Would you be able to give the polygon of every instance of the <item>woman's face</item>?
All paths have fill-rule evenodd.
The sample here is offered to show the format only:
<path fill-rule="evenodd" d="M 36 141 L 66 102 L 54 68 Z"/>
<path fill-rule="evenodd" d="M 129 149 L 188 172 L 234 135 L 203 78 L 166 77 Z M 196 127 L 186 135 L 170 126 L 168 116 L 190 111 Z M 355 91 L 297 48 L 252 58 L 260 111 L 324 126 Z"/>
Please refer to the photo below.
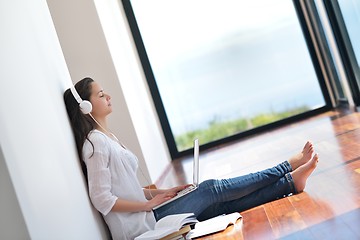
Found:
<path fill-rule="evenodd" d="M 91 114 L 96 118 L 96 117 L 101 118 L 105 117 L 112 112 L 112 108 L 110 99 L 112 98 L 109 95 L 104 92 L 100 85 L 96 82 L 92 82 L 91 85 L 91 89 L 92 89 L 90 97 L 90 101 L 92 104 L 92 110 Z"/>

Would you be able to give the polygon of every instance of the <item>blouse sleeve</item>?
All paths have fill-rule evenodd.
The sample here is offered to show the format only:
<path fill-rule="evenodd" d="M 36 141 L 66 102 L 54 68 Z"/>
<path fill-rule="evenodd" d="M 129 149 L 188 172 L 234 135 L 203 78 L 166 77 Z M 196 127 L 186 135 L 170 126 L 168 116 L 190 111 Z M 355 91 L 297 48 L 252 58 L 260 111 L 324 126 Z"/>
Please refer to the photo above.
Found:
<path fill-rule="evenodd" d="M 87 167 L 88 181 L 89 193 L 92 203 L 96 209 L 104 215 L 106 215 L 110 212 L 116 201 L 117 197 L 111 193 L 111 176 L 109 166 L 110 154 L 110 150 L 104 137 L 100 135 L 96 135 L 98 136 L 90 139 L 94 146 L 94 153 L 91 145 L 87 140 L 84 146 L 84 152 L 83 156 Z"/>

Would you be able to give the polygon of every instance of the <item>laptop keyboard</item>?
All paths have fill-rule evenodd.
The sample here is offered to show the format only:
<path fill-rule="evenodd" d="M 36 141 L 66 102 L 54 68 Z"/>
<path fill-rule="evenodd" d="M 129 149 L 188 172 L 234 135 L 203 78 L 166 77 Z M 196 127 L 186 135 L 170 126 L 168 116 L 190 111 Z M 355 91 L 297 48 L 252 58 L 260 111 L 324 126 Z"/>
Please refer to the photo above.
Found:
<path fill-rule="evenodd" d="M 176 196 L 181 196 L 195 189 L 195 185 L 191 185 L 186 188 L 178 192 Z"/>
<path fill-rule="evenodd" d="M 196 189 L 197 187 L 195 185 L 191 185 L 186 188 L 178 192 L 177 195 L 176 195 L 172 198 L 153 208 L 154 210 L 162 206 L 179 198 Z"/>

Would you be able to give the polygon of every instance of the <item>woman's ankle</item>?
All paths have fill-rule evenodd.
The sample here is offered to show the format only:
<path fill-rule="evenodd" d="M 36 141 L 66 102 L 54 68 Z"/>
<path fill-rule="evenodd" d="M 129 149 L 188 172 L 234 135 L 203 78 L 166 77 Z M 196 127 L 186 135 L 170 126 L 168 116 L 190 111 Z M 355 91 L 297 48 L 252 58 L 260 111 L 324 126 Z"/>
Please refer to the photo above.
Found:
<path fill-rule="evenodd" d="M 311 160 L 304 164 L 299 167 L 291 173 L 294 183 L 294 185 L 298 193 L 302 192 L 305 188 L 307 180 L 312 173 L 315 169 L 317 165 L 318 160 L 318 156 L 316 153 Z"/>

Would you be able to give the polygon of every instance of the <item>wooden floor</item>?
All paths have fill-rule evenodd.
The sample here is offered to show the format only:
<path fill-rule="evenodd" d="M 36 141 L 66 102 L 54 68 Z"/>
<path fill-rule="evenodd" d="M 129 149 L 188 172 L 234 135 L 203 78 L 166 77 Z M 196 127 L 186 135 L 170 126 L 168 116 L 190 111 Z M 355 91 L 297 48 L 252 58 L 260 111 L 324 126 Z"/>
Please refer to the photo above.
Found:
<path fill-rule="evenodd" d="M 211 178 L 226 178 L 261 170 L 276 164 L 299 152 L 307 140 L 311 140 L 320 158 L 317 168 L 308 180 L 307 185 L 303 193 L 262 205 L 241 213 L 244 219 L 234 226 L 228 228 L 225 232 L 201 238 L 202 239 L 320 239 L 360 239 L 360 113 L 341 110 L 328 112 L 309 119 L 231 144 L 210 150 L 201 152 L 200 171 L 201 181 Z M 191 158 L 175 160 L 157 184 L 160 187 L 168 187 L 191 182 L 192 170 Z"/>

